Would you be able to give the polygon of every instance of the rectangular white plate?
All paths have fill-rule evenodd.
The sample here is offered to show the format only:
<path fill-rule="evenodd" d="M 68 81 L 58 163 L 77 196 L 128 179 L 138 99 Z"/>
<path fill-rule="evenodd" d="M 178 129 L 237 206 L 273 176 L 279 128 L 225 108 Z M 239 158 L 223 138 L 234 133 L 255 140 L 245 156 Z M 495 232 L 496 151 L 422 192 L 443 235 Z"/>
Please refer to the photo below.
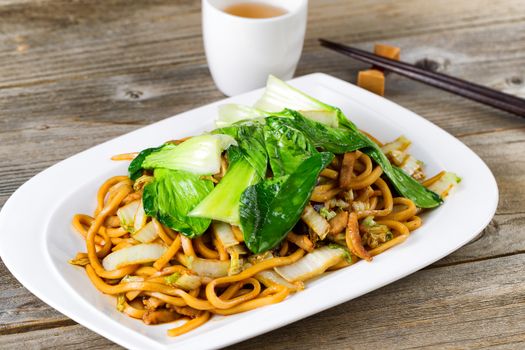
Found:
<path fill-rule="evenodd" d="M 203 326 L 181 337 L 173 338 L 166 336 L 166 330 L 174 325 L 147 326 L 116 311 L 114 298 L 102 294 L 94 288 L 81 268 L 69 265 L 67 261 L 80 251 L 85 251 L 84 241 L 69 226 L 74 213 L 91 213 L 95 206 L 95 194 L 101 183 L 110 176 L 126 173 L 127 163 L 109 161 L 112 155 L 159 145 L 166 140 L 175 139 L 213 129 L 217 106 L 224 103 L 238 103 L 251 104 L 262 94 L 260 90 L 223 100 L 173 117 L 122 136 L 78 154 L 53 166 L 37 175 L 20 187 L 9 199 L 0 213 L 0 253 L 3 261 L 15 277 L 28 289 L 42 300 L 74 320 L 122 346 L 134 349 L 201 349 L 222 347 L 269 331 L 357 297 L 408 275 L 438 260 L 470 241 L 487 225 L 494 214 L 498 200 L 497 185 L 491 172 L 479 157 L 454 137 L 421 117 L 383 98 L 328 75 L 317 73 L 291 80 L 291 84 L 325 102 L 339 107 L 362 129 L 371 133 L 381 140 L 392 140 L 402 134 L 413 141 L 411 152 L 419 159 L 425 161 L 427 173 L 432 174 L 444 169 L 458 173 L 463 179 L 458 189 L 444 205 L 425 215 L 423 226 L 412 234 L 406 242 L 378 256 L 370 263 L 360 262 L 351 267 L 327 274 L 307 284 L 307 288 L 281 303 L 234 316 L 215 317 Z"/>

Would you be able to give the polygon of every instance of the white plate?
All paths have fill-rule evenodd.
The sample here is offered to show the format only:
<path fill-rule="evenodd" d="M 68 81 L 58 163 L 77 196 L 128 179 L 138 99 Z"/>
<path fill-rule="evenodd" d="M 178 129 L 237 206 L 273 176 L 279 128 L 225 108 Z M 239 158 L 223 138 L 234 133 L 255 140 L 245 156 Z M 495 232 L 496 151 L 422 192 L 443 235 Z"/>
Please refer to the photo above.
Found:
<path fill-rule="evenodd" d="M 110 162 L 110 156 L 158 145 L 164 141 L 197 134 L 212 129 L 217 106 L 226 102 L 251 104 L 262 94 L 260 90 L 234 97 L 193 110 L 132 132 L 78 154 L 53 166 L 37 175 L 20 187 L 5 204 L 0 214 L 0 251 L 2 259 L 14 276 L 28 289 L 45 302 L 86 327 L 123 346 L 135 349 L 201 349 L 222 347 L 267 332 L 364 294 L 399 279 L 424 267 L 449 254 L 471 240 L 487 225 L 494 214 L 498 200 L 497 185 L 491 172 L 479 157 L 454 137 L 421 117 L 389 101 L 350 84 L 327 75 L 318 73 L 291 80 L 291 84 L 323 101 L 340 107 L 360 127 L 382 140 L 391 140 L 403 134 L 413 141 L 411 152 L 427 164 L 427 173 L 432 175 L 443 168 L 458 173 L 463 179 L 458 189 L 444 205 L 426 215 L 423 226 L 410 236 L 406 242 L 374 258 L 372 263 L 360 262 L 351 267 L 327 274 L 307 284 L 307 288 L 281 303 L 265 307 L 235 316 L 215 317 L 203 326 L 183 336 L 171 338 L 166 335 L 166 330 L 174 325 L 147 326 L 116 311 L 114 298 L 102 294 L 95 289 L 81 268 L 69 265 L 67 261 L 80 251 L 85 251 L 84 241 L 71 229 L 70 222 L 74 213 L 91 213 L 95 206 L 95 192 L 104 179 L 117 174 L 126 174 L 127 162 Z"/>

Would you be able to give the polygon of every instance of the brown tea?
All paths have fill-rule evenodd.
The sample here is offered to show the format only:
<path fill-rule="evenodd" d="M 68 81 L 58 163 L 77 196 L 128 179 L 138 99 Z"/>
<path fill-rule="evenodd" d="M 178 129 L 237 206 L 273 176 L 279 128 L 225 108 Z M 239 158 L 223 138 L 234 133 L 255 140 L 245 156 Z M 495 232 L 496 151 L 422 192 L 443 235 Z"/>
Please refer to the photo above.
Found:
<path fill-rule="evenodd" d="M 280 16 L 286 14 L 286 10 L 282 8 L 263 3 L 254 2 L 246 3 L 240 3 L 229 6 L 223 10 L 224 12 L 236 16 L 248 18 L 268 18 Z"/>

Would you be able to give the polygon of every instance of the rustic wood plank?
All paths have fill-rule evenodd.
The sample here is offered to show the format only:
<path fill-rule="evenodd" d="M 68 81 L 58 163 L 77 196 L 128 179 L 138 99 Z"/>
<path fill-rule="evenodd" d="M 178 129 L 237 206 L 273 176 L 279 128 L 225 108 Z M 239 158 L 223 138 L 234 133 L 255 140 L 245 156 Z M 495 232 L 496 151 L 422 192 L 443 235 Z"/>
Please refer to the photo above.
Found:
<path fill-rule="evenodd" d="M 500 199 L 498 209 L 498 213 L 525 213 L 525 161 L 525 127 L 520 129 L 508 130 L 485 134 L 475 134 L 464 136 L 459 139 L 463 142 L 477 153 L 487 164 L 494 174 L 500 191 Z"/>
<path fill-rule="evenodd" d="M 0 262 L 0 305 L 2 305 L 0 315 L 0 337 L 4 335 L 37 330 L 53 328 L 66 325 L 70 325 L 75 323 L 37 298 L 25 289 L 8 271 L 4 264 Z"/>
<path fill-rule="evenodd" d="M 141 126 L 223 97 L 215 88 L 207 70 L 200 35 L 200 1 L 183 0 L 127 1 L 3 0 L 0 5 L 0 152 L 2 181 L 0 185 L 0 207 L 17 187 L 39 171 L 68 156 Z M 296 348 L 320 343 L 329 348 L 374 348 L 386 346 L 378 341 L 385 338 L 389 347 L 470 348 L 523 348 L 523 288 L 515 281 L 524 281 L 515 261 L 523 262 L 525 197 L 523 120 L 391 74 L 388 78 L 387 97 L 420 114 L 459 137 L 485 160 L 494 172 L 500 187 L 501 196 L 498 214 L 479 239 L 426 269 L 402 281 L 334 309 L 243 344 L 238 347 Z M 308 30 L 304 52 L 297 71 L 299 75 L 320 71 L 354 82 L 358 70 L 366 66 L 318 47 L 316 39 L 322 36 L 370 49 L 375 41 L 401 46 L 403 59 L 519 95 L 524 95 L 525 10 L 520 0 L 461 2 L 447 0 L 431 3 L 415 0 L 391 2 L 371 1 L 311 0 Z M 0 262 L 0 348 L 14 348 L 23 343 L 28 348 L 54 347 L 99 349 L 117 346 L 73 322 L 34 297 L 17 282 Z M 32 162 L 25 161 L 21 154 L 31 156 Z M 439 301 L 430 300 L 436 291 Z"/>
<path fill-rule="evenodd" d="M 33 84 L 39 79 L 56 79 L 71 69 L 75 72 L 82 68 L 82 75 L 89 72 L 89 67 L 94 67 L 98 73 L 101 69 L 113 68 L 128 72 L 130 68 L 143 66 L 141 59 L 146 59 L 149 67 L 174 62 L 173 58 L 195 54 L 202 60 L 199 21 L 199 3 L 195 1 L 179 1 L 175 4 L 168 1 L 152 1 L 147 3 L 118 1 L 106 1 L 95 5 L 91 2 L 44 1 L 0 7 L 3 20 L 1 28 L 9 28 L 4 42 L 12 49 L 2 53 L 25 63 L 37 54 L 39 61 L 33 66 L 24 65 L 25 70 L 13 66 L 3 78 L 3 82 L 27 82 Z M 457 37 L 457 31 L 481 30 L 490 27 L 520 22 L 525 16 L 519 0 L 501 2 L 496 6 L 492 6 L 489 0 L 457 6 L 456 2 L 449 0 L 430 5 L 420 1 L 402 1 L 390 4 L 378 0 L 347 3 L 339 1 L 311 2 L 307 48 L 312 45 L 317 48 L 316 37 L 332 33 L 350 42 L 366 42 L 426 34 L 438 33 L 441 43 L 454 42 L 451 38 Z M 500 51 L 493 50 L 491 46 L 483 45 L 483 50 L 487 50 L 492 56 L 516 54 L 524 43 L 519 40 L 511 40 L 517 35 L 496 36 L 497 40 L 509 40 L 507 44 L 518 45 L 517 50 L 512 46 Z M 169 46 L 170 41 L 176 41 L 189 35 L 193 44 L 181 48 Z M 118 67 L 104 60 L 119 56 Z M 29 17 L 33 20 L 30 26 L 22 25 L 24 19 Z M 26 41 L 28 46 L 25 50 L 16 49 Z M 77 40 L 80 29 L 83 35 L 81 42 Z M 161 54 L 165 54 L 166 61 L 159 60 Z M 471 51 L 479 45 L 468 45 Z M 43 66 L 48 69 L 44 72 L 38 69 Z M 52 34 L 60 30 L 61 36 Z M 107 35 L 108 28 L 112 30 L 111 35 Z M 141 46 L 146 46 L 147 56 Z M 119 37 L 118 43 L 112 37 Z"/>
<path fill-rule="evenodd" d="M 198 6 L 188 1 L 174 7 L 162 1 L 153 2 L 141 11 L 134 5 L 124 5 L 118 1 L 110 1 L 93 7 L 81 2 L 65 5 L 71 20 L 62 20 L 55 7 L 36 3 L 5 10 L 8 15 L 4 26 L 10 29 L 4 59 L 7 63 L 3 77 L 24 88 L 9 89 L 0 105 L 5 105 L 5 118 L 19 119 L 29 115 L 33 118 L 44 117 L 52 110 L 54 118 L 71 115 L 96 116 L 110 120 L 144 120 L 144 107 L 153 116 L 150 121 L 171 115 L 201 103 L 219 98 L 205 66 L 200 35 Z M 486 5 L 478 16 L 469 16 L 469 4 L 465 11 L 442 1 L 429 11 L 421 11 L 421 5 L 414 1 L 398 2 L 393 6 L 355 4 L 341 12 L 341 2 L 312 3 L 309 29 L 304 56 L 298 70 L 298 75 L 321 70 L 352 81 L 362 65 L 317 46 L 316 37 L 337 32 L 335 38 L 370 49 L 373 42 L 383 40 L 401 46 L 406 60 L 415 62 L 427 58 L 437 63 L 437 69 L 516 93 L 522 93 L 525 86 L 521 66 L 525 45 L 523 23 L 518 21 L 525 13 L 516 10 L 517 1 L 505 1 L 493 12 Z M 388 97 L 420 113 L 452 132 L 468 132 L 518 126 L 521 121 L 511 116 L 392 75 L 388 87 Z M 22 16 L 37 16 L 30 28 L 32 40 L 37 43 L 36 49 L 16 50 L 28 40 L 18 24 Z M 396 14 L 377 24 L 374 31 L 368 33 L 376 15 L 374 9 Z M 128 101 L 125 92 L 137 90 L 143 93 L 139 101 Z M 459 15 L 463 24 L 458 29 L 455 21 L 449 19 Z M 63 113 L 57 111 L 56 105 L 65 106 Z M 38 90 L 39 81 L 46 86 Z M 490 32 L 490 45 L 485 45 Z M 498 17 L 488 16 L 495 11 Z M 77 40 L 80 31 L 83 40 Z M 52 33 L 61 32 L 59 38 Z M 139 14 L 142 20 L 135 23 Z M 388 37 L 396 32 L 398 37 Z M 189 99 L 194 104 L 184 104 Z M 349 21 L 348 13 L 354 14 Z M 330 22 L 325 18 L 330 13 Z"/>
<path fill-rule="evenodd" d="M 22 344 L 25 349 L 68 349 L 75 350 L 79 349 L 102 350 L 124 349 L 95 333 L 77 324 L 67 326 L 48 330 L 41 330 L 33 331 L 16 335 L 5 335 L 0 337 L 0 345 L 2 349 L 11 350 L 19 349 Z"/>
<path fill-rule="evenodd" d="M 513 256 L 461 265 L 424 270 L 376 291 L 283 328 L 230 347 L 232 349 L 281 349 L 285 343 L 287 349 L 304 349 L 305 345 L 312 344 L 328 349 L 350 348 L 355 350 L 384 348 L 395 349 L 421 348 L 436 349 L 467 349 L 482 348 L 521 349 L 524 343 L 525 325 L 525 272 L 522 267 L 525 262 L 525 253 Z M 81 326 L 69 326 L 46 331 L 27 332 L 15 335 L 0 336 L 0 347 L 12 350 L 22 342 L 36 348 L 46 343 L 54 347 L 72 348 L 80 344 L 90 349 L 105 349 L 112 344 Z M 426 286 L 419 289 L 413 286 Z"/>
<path fill-rule="evenodd" d="M 448 265 L 460 264 L 514 254 L 521 254 L 525 253 L 525 232 L 523 228 L 525 225 L 525 214 L 502 215 L 496 215 L 489 225 L 483 231 L 477 238 L 462 248 L 430 266 L 429 268 Z"/>

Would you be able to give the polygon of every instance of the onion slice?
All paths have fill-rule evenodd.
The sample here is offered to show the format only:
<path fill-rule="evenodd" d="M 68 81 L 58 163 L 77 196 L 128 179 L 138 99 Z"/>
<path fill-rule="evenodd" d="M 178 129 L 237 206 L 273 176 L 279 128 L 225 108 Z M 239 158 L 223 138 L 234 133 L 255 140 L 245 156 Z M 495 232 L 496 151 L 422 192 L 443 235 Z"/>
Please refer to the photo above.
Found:
<path fill-rule="evenodd" d="M 310 279 L 323 273 L 330 267 L 340 262 L 345 257 L 345 251 L 340 248 L 329 247 L 325 246 L 314 250 L 312 253 L 309 253 L 294 263 L 289 265 L 282 266 L 273 268 L 277 273 L 289 282 L 304 281 Z"/>
<path fill-rule="evenodd" d="M 125 266 L 155 261 L 163 255 L 167 248 L 163 245 L 154 243 L 150 243 L 146 244 L 140 244 L 120 249 L 106 256 L 102 262 L 104 268 L 109 271 L 117 269 Z"/>

